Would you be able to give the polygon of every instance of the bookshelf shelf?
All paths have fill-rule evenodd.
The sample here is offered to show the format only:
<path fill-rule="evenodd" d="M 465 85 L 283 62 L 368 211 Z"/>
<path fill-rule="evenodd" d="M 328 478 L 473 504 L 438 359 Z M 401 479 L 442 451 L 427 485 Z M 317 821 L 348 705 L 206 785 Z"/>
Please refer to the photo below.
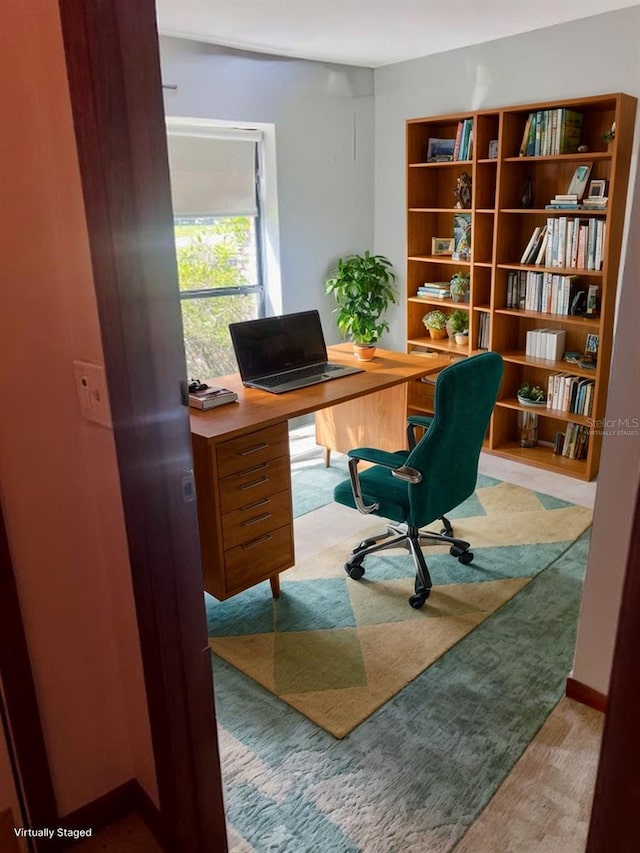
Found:
<path fill-rule="evenodd" d="M 619 93 L 526 105 L 407 120 L 407 345 L 426 353 L 449 354 L 452 359 L 465 358 L 487 348 L 502 353 L 505 366 L 500 402 L 495 407 L 485 449 L 494 454 L 589 481 L 597 475 L 602 439 L 599 429 L 590 429 L 585 458 L 575 460 L 553 452 L 555 433 L 564 429 L 575 440 L 569 424 L 578 424 L 583 431 L 605 416 L 618 277 L 637 101 L 629 95 Z M 555 372 L 594 380 L 591 418 L 551 409 L 520 406 L 516 390 L 524 381 L 544 385 Z M 599 339 L 596 369 L 581 368 L 565 360 L 546 360 L 525 355 L 527 332 L 546 328 L 566 331 L 565 351 L 585 352 L 589 335 Z M 590 164 L 589 180 L 606 181 L 607 209 L 546 208 L 557 195 L 568 194 L 578 166 Z M 461 307 L 470 313 L 469 344 L 462 347 L 426 336 L 422 320 L 427 308 L 438 307 L 447 314 Z M 457 139 L 460 125 L 473 125 L 472 160 L 425 163 L 429 139 Z M 525 303 L 549 306 L 569 290 L 570 304 L 576 292 L 585 292 L 579 310 L 583 310 L 588 289 L 597 290 L 598 316 L 564 315 L 524 309 L 523 287 L 534 296 Z M 417 297 L 417 288 L 426 280 L 447 281 L 458 268 L 470 276 L 469 303 Z M 543 246 L 528 255 L 543 261 L 546 265 L 520 262 L 536 228 L 551 234 L 574 235 L 558 253 L 546 254 Z M 456 239 L 471 234 L 471 261 L 431 255 L 432 239 L 450 236 Z M 535 411 L 539 417 L 539 447 L 520 448 L 518 418 L 522 410 Z M 472 179 L 471 208 L 455 209 L 456 183 L 463 171 Z M 540 127 L 540 140 L 533 145 L 539 151 L 570 150 L 566 153 L 532 155 L 530 126 Z M 564 259 L 601 266 L 599 270 L 548 265 Z M 520 206 L 527 184 L 532 186 L 532 206 Z M 616 138 L 609 146 L 602 138 L 616 121 Z M 417 396 L 408 408 L 420 411 Z M 577 144 L 587 145 L 587 152 L 577 153 Z M 530 156 L 517 156 L 528 149 Z"/>

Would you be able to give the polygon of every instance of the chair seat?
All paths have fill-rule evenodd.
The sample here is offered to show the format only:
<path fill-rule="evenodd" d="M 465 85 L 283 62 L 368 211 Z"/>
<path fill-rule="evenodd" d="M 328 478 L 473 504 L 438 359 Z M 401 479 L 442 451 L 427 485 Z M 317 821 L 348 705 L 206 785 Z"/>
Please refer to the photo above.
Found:
<path fill-rule="evenodd" d="M 361 472 L 359 476 L 364 501 L 368 504 L 378 503 L 380 508 L 376 511 L 376 515 L 400 523 L 408 523 L 409 505 L 408 487 L 407 483 L 392 476 L 390 469 L 375 466 Z M 335 487 L 334 492 L 335 501 L 352 508 L 357 509 L 350 480 L 344 480 Z M 404 450 L 397 452 L 407 457 L 409 452 Z"/>

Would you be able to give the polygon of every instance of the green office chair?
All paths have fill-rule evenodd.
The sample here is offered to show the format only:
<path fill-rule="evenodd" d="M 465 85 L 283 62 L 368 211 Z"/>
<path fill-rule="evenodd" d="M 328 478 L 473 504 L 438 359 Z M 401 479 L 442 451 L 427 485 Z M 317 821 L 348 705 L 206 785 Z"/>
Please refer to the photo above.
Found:
<path fill-rule="evenodd" d="M 334 488 L 334 498 L 338 503 L 391 520 L 385 533 L 362 541 L 352 552 L 344 568 L 352 579 L 360 579 L 364 573 L 363 561 L 369 554 L 401 546 L 410 549 L 416 569 L 415 593 L 408 601 L 413 608 L 420 609 L 429 596 L 432 583 L 420 543 L 432 541 L 450 544 L 450 553 L 465 565 L 473 560 L 469 542 L 455 538 L 446 514 L 467 499 L 475 490 L 479 455 L 502 378 L 503 364 L 500 354 L 487 352 L 450 365 L 441 372 L 435 384 L 434 416 L 409 416 L 407 430 L 409 450 L 390 452 L 369 448 L 360 448 L 349 451 L 349 480 L 342 481 Z M 444 525 L 440 533 L 423 532 L 420 528 L 440 518 Z M 372 462 L 374 466 L 358 473 L 358 461 Z M 415 426 L 427 430 L 416 444 Z"/>

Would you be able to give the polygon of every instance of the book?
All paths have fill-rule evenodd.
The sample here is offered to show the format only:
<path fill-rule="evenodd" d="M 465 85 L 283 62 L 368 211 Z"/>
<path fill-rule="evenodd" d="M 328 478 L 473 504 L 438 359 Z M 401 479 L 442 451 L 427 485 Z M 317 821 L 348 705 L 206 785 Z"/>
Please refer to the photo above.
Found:
<path fill-rule="evenodd" d="M 201 410 L 206 410 L 229 403 L 237 401 L 238 397 L 237 393 L 221 386 L 209 386 L 201 391 L 190 392 L 188 396 L 189 406 Z"/>

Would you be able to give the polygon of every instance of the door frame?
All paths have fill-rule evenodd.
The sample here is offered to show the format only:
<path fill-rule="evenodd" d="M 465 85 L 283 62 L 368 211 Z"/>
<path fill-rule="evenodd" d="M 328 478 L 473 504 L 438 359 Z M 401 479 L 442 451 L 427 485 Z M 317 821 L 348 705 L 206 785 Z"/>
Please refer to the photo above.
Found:
<path fill-rule="evenodd" d="M 155 3 L 147 0 L 59 0 L 67 69 L 119 471 L 164 836 L 167 850 L 225 851 L 227 847 L 214 703 L 211 657 L 207 635 L 193 478 L 188 410 L 181 402 L 185 371 Z"/>

